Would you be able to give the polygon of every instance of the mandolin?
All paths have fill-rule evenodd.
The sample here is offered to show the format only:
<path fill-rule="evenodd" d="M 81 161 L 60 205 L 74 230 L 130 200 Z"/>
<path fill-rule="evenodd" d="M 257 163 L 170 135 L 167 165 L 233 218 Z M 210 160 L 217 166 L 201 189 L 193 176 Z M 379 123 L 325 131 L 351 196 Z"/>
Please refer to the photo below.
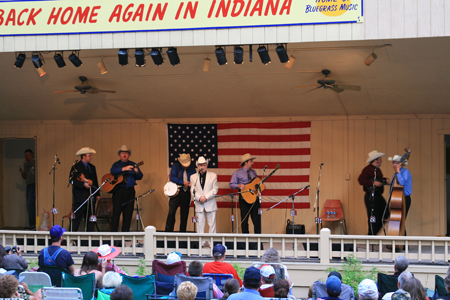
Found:
<path fill-rule="evenodd" d="M 123 182 L 124 178 L 123 175 L 127 172 L 121 172 L 120 174 L 116 175 L 115 176 L 110 173 L 106 174 L 102 177 L 102 182 L 104 182 L 109 179 L 111 179 L 103 185 L 103 189 L 105 192 L 112 193 L 116 190 L 118 185 L 122 182 Z M 144 164 L 143 160 L 133 166 L 133 169 Z"/>
<path fill-rule="evenodd" d="M 245 185 L 244 189 L 242 189 L 241 194 L 243 198 L 247 203 L 251 204 L 255 202 L 258 196 L 258 190 L 260 189 L 261 193 L 265 188 L 264 182 L 276 172 L 280 167 L 279 163 L 274 170 L 263 179 L 262 180 L 258 177 L 253 178 L 247 185 Z"/>

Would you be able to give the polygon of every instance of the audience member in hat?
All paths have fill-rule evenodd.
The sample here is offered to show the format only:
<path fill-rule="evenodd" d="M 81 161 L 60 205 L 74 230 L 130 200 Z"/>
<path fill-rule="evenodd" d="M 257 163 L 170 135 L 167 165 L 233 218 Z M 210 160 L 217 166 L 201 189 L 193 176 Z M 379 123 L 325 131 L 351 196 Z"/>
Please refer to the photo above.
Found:
<path fill-rule="evenodd" d="M 132 289 L 125 285 L 118 285 L 111 294 L 110 297 L 111 300 L 133 300 L 133 294 Z"/>
<path fill-rule="evenodd" d="M 179 252 L 171 252 L 167 257 L 167 259 L 166 264 L 168 265 L 181 261 L 181 253 Z"/>
<path fill-rule="evenodd" d="M 119 286 L 122 282 L 122 276 L 118 273 L 111 271 L 107 271 L 104 275 L 102 280 L 103 288 L 99 289 L 99 293 L 102 293 L 106 295 L 101 296 L 106 296 L 107 299 L 117 286 Z"/>
<path fill-rule="evenodd" d="M 329 277 L 328 276 L 326 283 L 326 292 L 327 290 L 328 297 L 324 297 L 321 299 L 326 300 L 338 300 L 341 293 L 342 288 L 342 284 L 341 280 L 337 277 L 333 275 Z"/>
<path fill-rule="evenodd" d="M 103 281 L 102 283 L 103 276 L 106 272 L 107 261 L 104 257 L 101 262 L 102 271 L 101 272 L 97 270 L 98 268 L 98 257 L 97 253 L 90 251 L 88 252 L 87 252 L 83 258 L 82 264 L 80 269 L 76 269 L 74 273 L 74 276 L 80 276 L 87 275 L 93 273 L 95 274 L 95 279 L 97 288 L 102 288 L 103 286 Z"/>
<path fill-rule="evenodd" d="M 444 280 L 444 283 L 448 294 L 444 296 L 445 295 L 439 295 L 439 299 L 450 300 L 450 265 L 449 268 L 447 271 L 447 275 Z"/>
<path fill-rule="evenodd" d="M 240 285 L 238 280 L 234 278 L 230 278 L 228 279 L 227 279 L 224 285 L 224 296 L 220 299 L 227 299 L 230 295 L 241 292 L 240 291 Z"/>
<path fill-rule="evenodd" d="M 169 212 L 166 221 L 165 232 L 173 232 L 176 218 L 175 217 L 179 205 L 180 207 L 180 232 L 186 232 L 189 210 L 191 199 L 190 187 L 191 187 L 190 179 L 193 174 L 196 173 L 194 165 L 191 160 L 190 154 L 180 154 L 180 155 L 176 163 L 174 163 L 171 169 L 170 178 L 171 181 L 181 187 L 177 195 L 169 199 Z"/>
<path fill-rule="evenodd" d="M 240 286 L 242 286 L 242 282 L 233 266 L 231 264 L 224 262 L 225 258 L 226 247 L 221 244 L 218 244 L 214 246 L 213 250 L 214 262 L 209 262 L 204 265 L 203 269 L 203 273 L 211 273 L 228 274 L 232 274 L 234 278 L 239 281 Z M 261 280 L 261 278 L 258 279 Z"/>
<path fill-rule="evenodd" d="M 411 300 L 411 297 L 409 293 L 401 289 L 398 290 L 392 294 L 392 300 Z"/>
<path fill-rule="evenodd" d="M 398 276 L 404 271 L 408 268 L 409 264 L 409 260 L 404 256 L 400 255 L 395 259 L 394 268 L 395 273 L 391 276 Z"/>
<path fill-rule="evenodd" d="M 275 282 L 274 287 L 274 298 L 287 298 L 289 297 L 290 287 L 288 281 L 283 279 L 279 279 Z"/>
<path fill-rule="evenodd" d="M 281 265 L 282 264 L 278 251 L 274 248 L 271 248 L 267 249 L 261 258 L 260 262 L 271 263 L 276 263 Z M 292 285 L 288 271 L 286 266 L 284 265 L 281 266 L 284 268 L 284 275 L 286 280 L 288 281 L 289 285 Z"/>
<path fill-rule="evenodd" d="M 412 277 L 405 282 L 403 286 L 404 291 L 408 292 L 410 294 L 411 300 L 427 300 L 426 292 L 425 291 L 422 284 L 421 283 L 417 278 Z"/>
<path fill-rule="evenodd" d="M 24 271 L 28 268 L 28 264 L 26 260 L 22 257 L 21 253 L 21 249 L 20 247 L 16 247 L 16 252 L 14 253 L 11 251 L 5 255 L 4 255 L 3 259 L 3 263 L 0 263 L 0 266 L 10 269 L 16 269 Z"/>
<path fill-rule="evenodd" d="M 38 259 L 38 263 L 40 267 L 49 266 L 58 266 L 67 269 L 72 275 L 74 272 L 74 268 L 73 266 L 74 262 L 70 253 L 66 249 L 61 248 L 61 244 L 63 237 L 63 235 L 66 230 L 58 225 L 54 225 L 50 230 L 50 236 L 52 244 L 45 248 L 40 251 Z"/>
<path fill-rule="evenodd" d="M 274 268 L 270 265 L 266 265 L 262 267 L 260 271 L 261 275 L 261 285 L 259 289 L 261 296 L 270 298 L 274 297 L 275 291 L 274 293 L 275 272 Z"/>
<path fill-rule="evenodd" d="M 119 255 L 121 250 L 117 247 L 107 245 L 109 244 L 104 244 L 99 247 L 93 251 L 93 252 L 97 253 L 98 257 L 98 259 L 106 259 L 107 262 L 106 267 L 106 272 L 112 271 L 125 275 L 129 275 L 119 267 L 112 262 L 112 259 Z M 102 262 L 98 264 L 98 266 L 97 270 L 103 272 L 103 262 Z"/>
<path fill-rule="evenodd" d="M 404 285 L 409 279 L 413 277 L 413 275 L 408 271 L 403 271 L 398 277 L 397 286 L 399 290 L 403 290 L 404 289 Z M 393 292 L 388 292 L 381 298 L 384 300 L 391 300 Z"/>
<path fill-rule="evenodd" d="M 244 283 L 244 288 L 243 292 L 231 295 L 228 298 L 228 300 L 260 300 L 265 299 L 259 294 L 258 290 L 261 284 L 261 277 L 260 270 L 254 267 L 250 267 L 245 270 L 243 285 Z"/>
<path fill-rule="evenodd" d="M 361 300 L 377 300 L 379 295 L 378 294 L 378 290 L 377 286 L 373 280 L 369 279 L 363 279 L 358 286 L 358 299 Z"/>
<path fill-rule="evenodd" d="M 242 155 L 241 158 L 240 168 L 233 172 L 230 183 L 229 184 L 230 188 L 235 189 L 242 191 L 248 183 L 250 183 L 257 175 L 256 171 L 252 169 L 254 161 L 257 158 L 248 153 Z M 241 228 L 243 234 L 249 233 L 249 229 L 248 220 L 251 217 L 254 227 L 254 234 L 261 234 L 261 215 L 259 214 L 259 210 L 261 207 L 260 201 L 256 201 L 251 204 L 247 203 L 243 198 L 242 194 L 239 194 L 239 201 L 241 217 Z M 256 193 L 253 197 L 257 197 Z"/>
<path fill-rule="evenodd" d="M 14 275 L 5 275 L 7 274 L 0 276 L 0 298 L 20 298 L 20 295 L 18 290 L 19 284 L 19 281 L 21 281 L 26 277 L 22 277 L 18 280 Z M 20 283 L 23 287 L 26 294 L 30 296 L 34 296 L 34 294 L 34 293 L 30 291 L 26 283 L 22 282 L 20 282 Z M 32 298 L 29 299 L 37 299 L 34 297 Z"/>
<path fill-rule="evenodd" d="M 199 261 L 193 261 L 189 264 L 188 269 L 188 273 L 190 277 L 202 277 L 203 271 L 203 266 L 201 262 Z M 224 294 L 222 292 L 217 286 L 214 282 L 213 285 L 213 297 L 214 299 L 218 299 L 222 298 Z"/>
<path fill-rule="evenodd" d="M 362 171 L 358 178 L 359 185 L 362 185 L 365 193 L 365 198 L 364 198 L 368 220 L 368 235 L 377 235 L 378 231 L 382 228 L 382 219 L 386 204 L 386 202 L 383 196 L 384 189 L 383 182 L 390 183 L 389 179 L 383 177 L 383 174 L 380 168 L 382 163 L 382 157 L 386 154 L 374 150 L 369 153 L 367 162 L 368 164 Z M 374 210 L 375 223 L 371 223 L 370 219 L 372 212 L 372 206 Z M 372 199 L 372 192 L 374 186 L 375 188 L 373 202 Z M 373 178 L 376 170 L 376 180 Z"/>
<path fill-rule="evenodd" d="M 72 166 L 70 173 L 70 178 L 69 180 L 72 185 L 72 210 L 76 216 L 72 221 L 72 231 L 78 231 L 79 225 L 83 219 L 83 215 L 88 219 L 87 226 L 87 231 L 92 232 L 95 228 L 95 222 L 91 222 L 90 216 L 95 214 L 95 204 L 100 198 L 100 191 L 97 191 L 90 200 L 81 206 L 90 195 L 93 192 L 99 187 L 95 165 L 91 164 L 93 156 L 96 152 L 95 150 L 89 147 L 82 147 L 76 154 L 76 156 L 80 156 L 80 161 Z"/>
<path fill-rule="evenodd" d="M 178 299 L 183 300 L 195 300 L 196 298 L 197 293 L 198 289 L 197 286 L 192 283 L 188 281 L 185 281 L 180 284 L 177 289 L 177 295 Z"/>
<path fill-rule="evenodd" d="M 136 197 L 135 187 L 137 180 L 141 180 L 143 178 L 143 174 L 135 162 L 128 160 L 131 155 L 131 150 L 126 145 L 122 145 L 118 150 L 118 154 L 120 159 L 113 164 L 110 170 L 110 173 L 115 176 L 123 174 L 123 181 L 117 185 L 112 197 L 113 207 L 113 214 L 111 224 L 111 231 L 117 232 L 119 228 L 120 215 L 123 213 L 122 226 L 122 232 L 129 232 L 134 207 L 134 201 L 130 201 Z"/>

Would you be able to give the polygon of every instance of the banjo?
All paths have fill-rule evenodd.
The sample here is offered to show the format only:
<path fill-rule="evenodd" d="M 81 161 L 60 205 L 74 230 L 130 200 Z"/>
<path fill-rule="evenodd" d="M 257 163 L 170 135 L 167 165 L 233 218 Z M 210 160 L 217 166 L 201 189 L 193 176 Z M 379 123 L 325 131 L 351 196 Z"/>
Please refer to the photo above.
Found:
<path fill-rule="evenodd" d="M 181 185 L 178 185 L 174 183 L 171 181 L 170 181 L 165 184 L 163 189 L 165 196 L 169 198 L 170 199 L 176 196 L 177 196 L 180 191 Z"/>

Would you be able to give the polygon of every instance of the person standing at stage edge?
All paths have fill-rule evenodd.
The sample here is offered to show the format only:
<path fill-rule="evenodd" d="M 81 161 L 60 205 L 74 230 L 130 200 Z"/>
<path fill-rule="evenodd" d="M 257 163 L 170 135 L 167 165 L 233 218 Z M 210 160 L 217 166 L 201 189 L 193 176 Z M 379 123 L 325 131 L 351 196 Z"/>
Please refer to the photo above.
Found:
<path fill-rule="evenodd" d="M 382 228 L 382 219 L 386 203 L 386 202 L 383 196 L 384 189 L 383 182 L 390 183 L 389 179 L 383 177 L 383 174 L 380 168 L 382 163 L 382 156 L 386 155 L 375 150 L 369 153 L 367 162 L 368 164 L 362 171 L 358 178 L 359 185 L 362 185 L 365 192 L 365 196 L 364 200 L 365 202 L 368 220 L 368 235 L 377 235 L 378 231 Z M 372 208 L 373 207 L 374 211 L 375 223 L 370 222 Z M 374 199 L 372 199 L 372 193 L 373 185 L 375 186 Z M 375 176 L 375 170 L 376 172 L 376 179 Z"/>
<path fill-rule="evenodd" d="M 134 201 L 130 201 L 135 198 L 135 189 L 136 181 L 143 179 L 143 174 L 135 162 L 128 160 L 132 152 L 126 145 L 122 145 L 118 150 L 119 160 L 112 165 L 110 172 L 113 176 L 123 174 L 123 182 L 119 184 L 113 193 L 112 201 L 113 203 L 113 213 L 111 225 L 111 231 L 116 232 L 118 231 L 120 217 L 123 211 L 122 232 L 129 232 L 134 206 Z"/>
<path fill-rule="evenodd" d="M 94 231 L 95 222 L 90 222 L 89 217 L 95 213 L 95 204 L 100 198 L 100 192 L 98 191 L 93 197 L 92 207 L 90 201 L 87 202 L 80 208 L 84 201 L 88 198 L 92 191 L 93 193 L 98 187 L 98 180 L 95 166 L 91 163 L 93 156 L 96 152 L 95 150 L 89 147 L 83 147 L 75 154 L 80 157 L 81 160 L 72 166 L 70 176 L 70 182 L 72 185 L 72 193 L 73 197 L 72 210 L 74 213 L 78 208 L 78 210 L 75 214 L 75 218 L 72 222 L 72 231 L 77 231 L 84 214 L 88 220 L 87 227 L 87 231 L 91 232 Z M 87 181 L 91 179 L 92 185 Z M 91 206 L 94 210 L 92 212 Z"/>
<path fill-rule="evenodd" d="M 29 219 L 29 226 L 32 228 L 36 226 L 36 203 L 35 180 L 35 166 L 34 153 L 30 148 L 25 151 L 25 161 L 23 169 L 19 166 L 19 170 L 23 179 L 25 180 L 27 185 L 26 190 L 26 205 L 28 213 Z"/>
<path fill-rule="evenodd" d="M 251 156 L 250 153 L 245 153 L 241 158 L 240 169 L 236 170 L 232 175 L 229 185 L 232 189 L 238 189 L 240 191 L 251 181 L 257 176 L 256 171 L 252 169 L 253 163 L 256 158 Z M 249 233 L 248 219 L 250 215 L 254 226 L 254 234 L 261 234 L 261 216 L 259 212 L 261 205 L 258 199 L 251 204 L 247 203 L 244 199 L 240 193 L 239 198 L 239 202 L 241 213 L 241 223 L 242 233 Z"/>
<path fill-rule="evenodd" d="M 188 217 L 191 198 L 190 189 L 190 178 L 192 174 L 196 173 L 194 165 L 191 160 L 190 154 L 179 154 L 178 162 L 173 165 L 171 169 L 170 178 L 171 181 L 179 186 L 180 190 L 178 194 L 174 197 L 169 200 L 169 210 L 166 222 L 165 231 L 168 232 L 173 232 L 175 223 L 175 215 L 179 205 L 180 207 L 180 232 L 186 232 L 187 223 Z"/>

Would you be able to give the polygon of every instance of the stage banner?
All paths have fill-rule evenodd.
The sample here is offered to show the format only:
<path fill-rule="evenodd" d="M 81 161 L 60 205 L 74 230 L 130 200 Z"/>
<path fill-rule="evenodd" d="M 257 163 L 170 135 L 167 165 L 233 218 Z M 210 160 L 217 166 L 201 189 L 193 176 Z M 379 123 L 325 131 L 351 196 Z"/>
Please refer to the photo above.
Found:
<path fill-rule="evenodd" d="M 280 163 L 280 168 L 264 183 L 266 187 L 262 194 L 262 207 L 267 208 L 293 194 L 309 184 L 310 154 L 310 138 L 311 126 L 310 122 L 284 122 L 280 123 L 232 123 L 210 124 L 168 124 L 168 161 L 169 171 L 181 153 L 189 153 L 194 164 L 201 155 L 209 160 L 208 169 L 218 175 L 219 187 L 218 195 L 224 195 L 238 191 L 229 187 L 232 173 L 241 167 L 241 156 L 248 153 L 256 157 L 253 167 L 259 176 L 263 176 L 263 169 L 267 164 L 266 177 Z M 295 208 L 310 208 L 309 191 L 305 190 L 295 196 Z M 230 207 L 231 196 L 223 196 L 217 198 L 219 207 Z M 284 203 L 276 208 L 292 208 L 292 199 Z M 238 197 L 234 196 L 234 202 L 238 201 Z"/>
<path fill-rule="evenodd" d="M 154 0 L 56 0 L 0 1 L 0 36 L 17 35 L 66 34 L 99 33 L 153 31 L 234 28 L 268 26 L 304 25 L 363 22 L 363 0 L 203 0 L 199 1 L 173 0 L 168 1 Z"/>

